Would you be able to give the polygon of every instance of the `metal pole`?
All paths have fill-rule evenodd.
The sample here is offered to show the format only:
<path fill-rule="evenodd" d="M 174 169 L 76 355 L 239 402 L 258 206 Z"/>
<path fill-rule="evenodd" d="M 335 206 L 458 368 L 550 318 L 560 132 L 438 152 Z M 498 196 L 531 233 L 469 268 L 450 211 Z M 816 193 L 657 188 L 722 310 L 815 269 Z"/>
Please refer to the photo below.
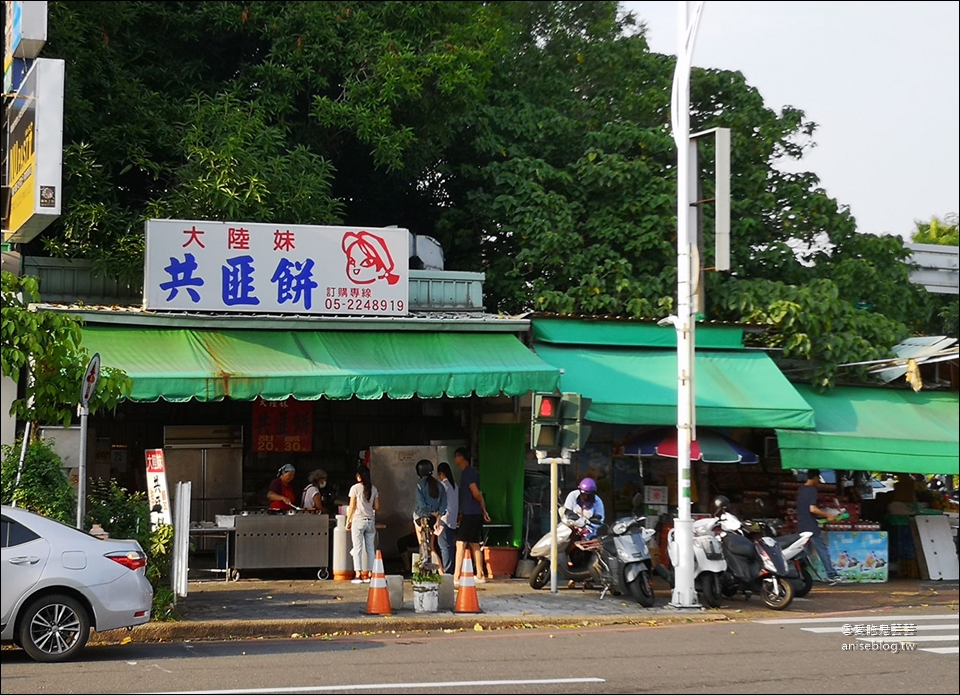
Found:
<path fill-rule="evenodd" d="M 551 593 L 556 594 L 558 591 L 557 581 L 558 563 L 558 544 L 557 540 L 558 524 L 558 514 L 556 509 L 558 497 L 558 476 L 557 457 L 551 458 L 551 560 Z"/>
<path fill-rule="evenodd" d="M 694 582 L 693 531 L 690 491 L 690 453 L 694 423 L 693 358 L 695 351 L 694 323 L 691 308 L 693 270 L 691 240 L 691 228 L 696 226 L 695 208 L 691 206 L 691 179 L 695 174 L 691 169 L 691 148 L 689 119 L 690 107 L 689 87 L 692 56 L 703 1 L 697 3 L 691 22 L 688 17 L 686 0 L 679 2 L 677 62 L 673 85 L 672 104 L 673 134 L 678 153 L 677 205 L 678 285 L 676 328 L 677 332 L 678 390 L 677 417 L 678 443 L 678 513 L 675 522 L 675 533 L 679 554 L 671 605 L 680 608 L 699 608 Z"/>
<path fill-rule="evenodd" d="M 18 464 L 17 474 L 15 483 L 14 490 L 18 489 L 20 484 L 30 434 L 31 426 L 31 421 L 26 421 L 23 435 L 23 439 L 20 456 Z M 11 505 L 16 508 L 17 505 L 16 496 L 14 495 Z"/>
<path fill-rule="evenodd" d="M 86 451 L 87 449 L 87 420 L 90 408 L 80 405 L 80 441 L 79 464 L 77 507 L 77 521 L 76 526 L 78 530 L 83 530 L 85 511 L 86 485 L 87 471 Z"/>

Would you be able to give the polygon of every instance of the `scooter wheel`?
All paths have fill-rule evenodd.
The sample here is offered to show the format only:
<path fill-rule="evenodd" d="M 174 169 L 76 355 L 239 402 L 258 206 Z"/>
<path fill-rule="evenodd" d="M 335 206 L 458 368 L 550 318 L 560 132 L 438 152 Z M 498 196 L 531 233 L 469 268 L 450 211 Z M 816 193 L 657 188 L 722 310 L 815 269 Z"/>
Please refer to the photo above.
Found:
<path fill-rule="evenodd" d="M 647 608 L 652 607 L 655 602 L 655 598 L 649 571 L 641 570 L 633 581 L 628 584 L 629 591 L 634 600 L 640 605 Z"/>
<path fill-rule="evenodd" d="M 800 580 L 796 584 L 794 587 L 794 597 L 804 597 L 810 592 L 813 586 L 813 579 L 808 569 L 802 567 Z"/>
<path fill-rule="evenodd" d="M 794 597 L 794 589 L 790 582 L 784 578 L 767 577 L 763 579 L 760 592 L 763 602 L 770 608 L 774 610 L 782 610 L 789 606 Z"/>
<path fill-rule="evenodd" d="M 719 580 L 716 574 L 712 573 L 703 573 L 697 577 L 696 586 L 697 590 L 701 593 L 702 599 L 705 605 L 710 608 L 718 608 L 721 604 Z"/>
<path fill-rule="evenodd" d="M 533 572 L 531 575 L 529 582 L 530 587 L 535 590 L 540 590 L 546 585 L 550 578 L 550 564 L 549 559 L 540 559 Z"/>

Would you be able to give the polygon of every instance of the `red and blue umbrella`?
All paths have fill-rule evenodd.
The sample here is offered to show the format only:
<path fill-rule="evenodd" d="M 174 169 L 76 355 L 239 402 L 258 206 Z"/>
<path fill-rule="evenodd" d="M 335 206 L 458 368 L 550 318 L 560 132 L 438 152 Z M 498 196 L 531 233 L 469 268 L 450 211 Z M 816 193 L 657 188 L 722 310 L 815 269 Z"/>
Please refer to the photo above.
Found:
<path fill-rule="evenodd" d="M 690 459 L 719 464 L 754 464 L 759 462 L 757 455 L 736 442 L 720 434 L 707 429 L 697 429 L 697 439 L 691 442 Z M 661 428 L 646 432 L 624 443 L 622 450 L 624 455 L 633 455 L 643 457 L 657 456 L 673 458 L 678 458 L 677 428 Z"/>

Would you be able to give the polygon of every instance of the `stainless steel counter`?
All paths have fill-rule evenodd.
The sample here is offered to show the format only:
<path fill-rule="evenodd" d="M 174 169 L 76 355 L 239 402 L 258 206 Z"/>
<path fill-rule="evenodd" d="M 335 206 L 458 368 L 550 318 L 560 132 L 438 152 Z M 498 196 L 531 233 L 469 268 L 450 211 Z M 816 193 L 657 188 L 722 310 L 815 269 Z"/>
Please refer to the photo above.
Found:
<path fill-rule="evenodd" d="M 296 511 L 283 513 L 253 512 L 227 516 L 217 516 L 217 523 L 221 530 L 228 529 L 232 531 L 233 538 L 229 545 L 232 551 L 232 557 L 228 558 L 231 579 L 238 579 L 241 569 L 317 568 L 318 578 L 324 579 L 330 577 L 329 556 L 330 519 L 327 515 Z"/>

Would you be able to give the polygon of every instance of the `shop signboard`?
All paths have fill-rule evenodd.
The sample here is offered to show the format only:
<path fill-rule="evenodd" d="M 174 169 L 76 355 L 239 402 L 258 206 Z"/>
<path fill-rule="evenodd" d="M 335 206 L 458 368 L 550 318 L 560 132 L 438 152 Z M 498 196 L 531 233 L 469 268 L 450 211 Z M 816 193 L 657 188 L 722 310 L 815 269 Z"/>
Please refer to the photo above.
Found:
<path fill-rule="evenodd" d="M 47 36 L 47 1 L 35 1 L 25 2 L 17 0 L 8 0 L 4 4 L 5 8 L 4 80 L 4 94 L 9 94 L 19 87 L 16 72 L 21 69 L 24 62 L 35 58 L 39 55 Z M 21 67 L 16 66 L 19 61 Z"/>
<path fill-rule="evenodd" d="M 149 310 L 335 315 L 340 316 L 405 316 L 409 311 L 409 232 L 405 229 L 291 225 L 276 223 L 218 222 L 198 220 L 153 220 L 147 220 L 144 283 L 144 307 Z"/>
<path fill-rule="evenodd" d="M 62 158 L 63 102 L 65 68 L 64 60 L 37 59 L 18 90 L 11 99 L 4 125 L 9 146 L 8 164 L 9 206 L 4 226 L 10 235 L 3 240 L 18 243 L 28 243 L 60 216 L 62 197 Z"/>
<path fill-rule="evenodd" d="M 312 427 L 313 419 L 313 401 L 299 401 L 291 398 L 284 401 L 266 401 L 258 397 L 253 404 L 253 447 L 256 452 L 311 452 L 313 437 Z"/>
<path fill-rule="evenodd" d="M 147 480 L 147 493 L 152 527 L 155 531 L 158 526 L 172 524 L 172 514 L 167 482 L 166 469 L 163 449 L 149 449 L 145 451 Z"/>

